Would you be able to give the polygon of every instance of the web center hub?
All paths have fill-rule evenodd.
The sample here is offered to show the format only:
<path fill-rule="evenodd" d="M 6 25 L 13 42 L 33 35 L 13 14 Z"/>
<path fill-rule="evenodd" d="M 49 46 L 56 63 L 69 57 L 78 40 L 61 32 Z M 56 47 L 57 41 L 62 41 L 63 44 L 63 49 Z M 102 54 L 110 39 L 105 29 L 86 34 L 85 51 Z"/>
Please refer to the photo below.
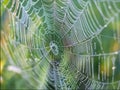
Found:
<path fill-rule="evenodd" d="M 52 41 L 50 43 L 50 48 L 51 50 L 54 55 L 58 55 L 59 53 L 59 49 L 56 43 Z"/>

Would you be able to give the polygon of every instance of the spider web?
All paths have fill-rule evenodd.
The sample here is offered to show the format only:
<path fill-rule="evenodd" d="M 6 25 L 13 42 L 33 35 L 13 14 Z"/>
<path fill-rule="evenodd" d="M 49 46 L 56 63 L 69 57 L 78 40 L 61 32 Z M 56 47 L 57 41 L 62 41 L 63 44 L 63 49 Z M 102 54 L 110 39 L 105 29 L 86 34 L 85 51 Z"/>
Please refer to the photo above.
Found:
<path fill-rule="evenodd" d="M 6 48 L 3 48 L 9 56 L 11 63 L 20 67 L 22 70 L 23 77 L 30 82 L 30 83 L 34 88 L 38 88 L 47 89 L 47 88 L 52 89 L 95 89 L 120 89 L 120 69 L 119 71 L 120 65 L 120 1 L 118 0 L 85 0 L 25 0 L 2 0 L 2 4 L 8 9 L 10 24 L 11 31 L 10 32 L 10 36 L 5 38 L 9 40 Z"/>

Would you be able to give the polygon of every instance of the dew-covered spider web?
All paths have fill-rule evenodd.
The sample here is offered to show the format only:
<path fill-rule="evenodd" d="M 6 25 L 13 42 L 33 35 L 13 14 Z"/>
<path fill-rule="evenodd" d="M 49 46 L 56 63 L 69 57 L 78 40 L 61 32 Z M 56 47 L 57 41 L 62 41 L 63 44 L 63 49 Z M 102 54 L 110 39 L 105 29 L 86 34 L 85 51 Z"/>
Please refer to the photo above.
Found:
<path fill-rule="evenodd" d="M 2 0 L 1 3 L 6 9 L 7 17 L 9 20 L 8 27 L 9 25 L 9 34 L 5 31 L 3 26 L 2 34 L 8 43 L 2 48 L 8 57 L 11 64 L 19 67 L 22 71 L 23 78 L 25 78 L 33 88 L 42 89 L 47 89 L 56 90 L 87 89 L 85 90 L 92 89 L 102 89 L 106 90 L 113 89 L 120 89 L 120 0 Z"/>

